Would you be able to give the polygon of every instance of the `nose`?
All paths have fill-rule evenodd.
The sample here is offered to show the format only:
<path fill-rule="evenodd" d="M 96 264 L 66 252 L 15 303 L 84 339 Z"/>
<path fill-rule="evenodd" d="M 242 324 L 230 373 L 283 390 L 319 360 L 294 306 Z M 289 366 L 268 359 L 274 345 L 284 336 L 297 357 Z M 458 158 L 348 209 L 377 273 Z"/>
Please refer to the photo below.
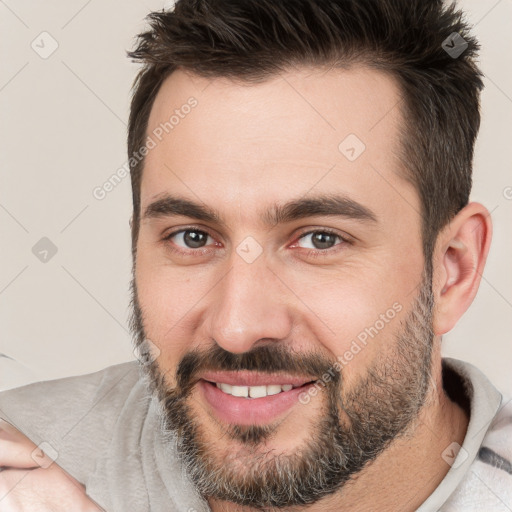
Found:
<path fill-rule="evenodd" d="M 212 301 L 208 310 L 209 337 L 214 339 L 222 348 L 233 353 L 243 353 L 248 351 L 252 348 L 261 340 L 282 340 L 288 337 L 291 331 L 293 324 L 289 305 L 286 300 L 289 292 L 283 283 L 272 270 L 268 267 L 263 255 L 252 263 L 247 263 L 235 253 L 230 270 L 216 287 L 215 292 L 211 297 Z"/>

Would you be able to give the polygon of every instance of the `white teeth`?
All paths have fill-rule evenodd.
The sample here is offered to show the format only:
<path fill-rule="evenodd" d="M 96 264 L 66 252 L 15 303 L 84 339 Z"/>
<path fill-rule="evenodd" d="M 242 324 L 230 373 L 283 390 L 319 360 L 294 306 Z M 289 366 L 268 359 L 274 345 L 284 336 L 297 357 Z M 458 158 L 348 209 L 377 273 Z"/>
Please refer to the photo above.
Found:
<path fill-rule="evenodd" d="M 249 387 L 247 386 L 232 386 L 231 393 L 233 396 L 242 397 L 247 397 L 249 393 Z"/>
<path fill-rule="evenodd" d="M 230 394 L 232 394 L 232 386 L 228 384 L 221 383 L 220 386 L 221 390 L 225 393 Z"/>
<path fill-rule="evenodd" d="M 249 387 L 249 394 L 251 398 L 259 398 L 267 396 L 267 387 L 263 385 L 264 386 L 253 386 Z"/>
<path fill-rule="evenodd" d="M 270 385 L 268 386 L 267 387 L 267 395 L 274 395 L 280 393 L 282 390 L 280 385 Z"/>
<path fill-rule="evenodd" d="M 280 385 L 242 386 L 238 386 L 221 383 L 215 383 L 215 385 L 225 393 L 233 396 L 240 397 L 260 398 L 277 394 L 283 391 L 289 391 L 294 387 L 290 384 Z"/>

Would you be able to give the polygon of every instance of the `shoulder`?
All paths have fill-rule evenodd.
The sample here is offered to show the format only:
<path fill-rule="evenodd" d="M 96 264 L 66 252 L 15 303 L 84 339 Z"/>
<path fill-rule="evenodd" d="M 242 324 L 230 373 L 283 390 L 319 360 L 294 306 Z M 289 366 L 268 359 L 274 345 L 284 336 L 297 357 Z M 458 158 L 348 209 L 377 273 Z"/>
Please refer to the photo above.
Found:
<path fill-rule="evenodd" d="M 96 458 L 108 444 L 116 421 L 127 400 L 132 397 L 142 405 L 145 397 L 145 389 L 141 382 L 138 363 L 134 361 L 109 367 L 95 373 L 35 383 L 0 392 L 0 419 L 7 421 L 37 446 L 42 445 L 57 455 L 56 462 L 73 474 L 75 468 L 78 473 L 92 471 Z"/>
<path fill-rule="evenodd" d="M 453 495 L 442 512 L 451 512 L 461 511 L 468 512 L 475 512 L 484 510 L 490 512 L 504 512 L 512 510 L 512 402 L 508 401 L 499 411 L 488 430 L 480 447 L 476 458 L 471 465 L 470 470 L 462 484 Z"/>
<path fill-rule="evenodd" d="M 476 455 L 464 479 L 442 509 L 443 512 L 475 512 L 484 510 L 490 512 L 504 512 L 512 510 L 512 400 L 504 399 L 499 410 L 490 423 L 479 447 Z"/>
<path fill-rule="evenodd" d="M 504 403 L 495 417 L 488 429 L 478 453 L 477 460 L 486 465 L 499 471 L 495 474 L 503 476 L 508 475 L 508 484 L 512 490 L 512 399 L 504 399 Z"/>
<path fill-rule="evenodd" d="M 512 458 L 512 402 L 511 398 L 503 395 L 498 391 L 481 371 L 468 363 L 452 359 L 444 359 L 443 361 L 456 370 L 463 378 L 465 389 L 470 402 L 470 422 L 467 434 L 469 441 L 476 441 L 479 448 L 476 460 L 494 467 L 500 467 L 499 460 L 504 461 L 501 465 L 509 475 L 512 474 L 511 462 Z"/>
<path fill-rule="evenodd" d="M 63 378 L 47 381 L 38 382 L 0 392 L 0 418 L 13 422 L 34 418 L 38 412 L 44 412 L 43 417 L 49 422 L 52 415 L 62 422 L 68 416 L 73 416 L 80 410 L 94 403 L 101 407 L 105 400 L 110 404 L 123 399 L 123 395 L 129 392 L 139 378 L 137 362 L 129 362 L 105 368 L 100 371 L 84 375 Z M 40 415 L 37 421 L 41 421 Z"/>

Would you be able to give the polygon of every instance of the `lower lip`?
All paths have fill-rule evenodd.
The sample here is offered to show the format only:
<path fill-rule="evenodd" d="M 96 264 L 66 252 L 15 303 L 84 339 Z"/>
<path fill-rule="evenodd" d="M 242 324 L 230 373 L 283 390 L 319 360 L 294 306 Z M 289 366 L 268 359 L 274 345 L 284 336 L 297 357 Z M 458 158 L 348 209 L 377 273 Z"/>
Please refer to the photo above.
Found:
<path fill-rule="evenodd" d="M 243 425 L 266 424 L 275 419 L 294 406 L 299 400 L 299 396 L 304 392 L 308 390 L 314 383 L 309 383 L 300 387 L 294 388 L 288 391 L 282 391 L 278 394 L 254 399 L 242 397 L 236 397 L 225 393 L 219 389 L 216 385 L 201 379 L 198 383 L 199 389 L 207 403 L 214 409 L 216 416 L 226 423 Z"/>

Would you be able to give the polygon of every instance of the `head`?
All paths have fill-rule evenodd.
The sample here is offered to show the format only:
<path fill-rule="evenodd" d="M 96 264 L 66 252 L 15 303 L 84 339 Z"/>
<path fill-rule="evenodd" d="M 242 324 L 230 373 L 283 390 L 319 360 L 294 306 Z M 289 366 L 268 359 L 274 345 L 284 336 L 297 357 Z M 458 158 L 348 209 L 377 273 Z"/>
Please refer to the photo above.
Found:
<path fill-rule="evenodd" d="M 150 29 L 141 35 L 131 57 L 144 64 L 134 84 L 128 139 L 134 207 L 132 226 L 134 272 L 132 328 L 137 345 L 147 339 L 159 355 L 145 367 L 148 383 L 160 401 L 165 431 L 176 438 L 189 472 L 204 495 L 260 507 L 312 503 L 340 488 L 396 440 L 412 430 L 432 391 L 429 384 L 440 366 L 439 337 L 453 325 L 474 298 L 490 241 L 490 223 L 483 207 L 469 202 L 473 147 L 479 124 L 480 74 L 474 62 L 477 46 L 459 12 L 437 1 L 395 0 L 357 2 L 179 1 L 173 11 L 150 14 Z M 225 400 L 212 382 L 240 378 L 248 383 L 253 375 L 268 376 L 268 381 L 295 386 L 267 400 L 253 411 L 238 397 Z M 443 47 L 443 41 L 457 31 L 469 46 L 455 59 Z"/>

